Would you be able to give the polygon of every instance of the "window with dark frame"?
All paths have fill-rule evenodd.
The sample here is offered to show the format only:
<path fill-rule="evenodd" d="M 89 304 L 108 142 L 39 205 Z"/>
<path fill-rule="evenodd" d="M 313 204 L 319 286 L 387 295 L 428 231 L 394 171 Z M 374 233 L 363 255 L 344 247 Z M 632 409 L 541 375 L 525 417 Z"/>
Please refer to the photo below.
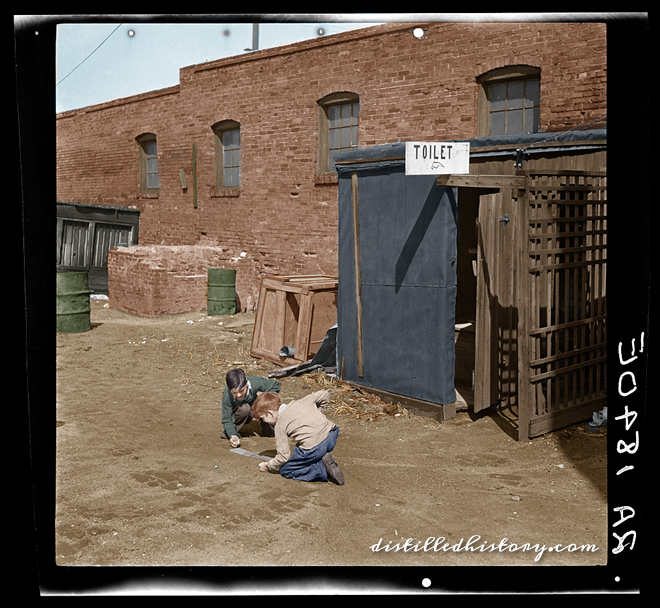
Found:
<path fill-rule="evenodd" d="M 213 129 L 216 137 L 216 188 L 220 189 L 225 188 L 238 188 L 240 185 L 240 124 L 234 121 L 224 121 L 215 125 Z"/>
<path fill-rule="evenodd" d="M 159 173 L 157 151 L 157 140 L 155 134 L 146 134 L 139 137 L 138 141 L 140 148 L 140 184 L 142 193 L 149 194 L 159 193 Z"/>
<path fill-rule="evenodd" d="M 336 173 L 334 162 L 335 157 L 341 152 L 358 147 L 358 130 L 360 107 L 359 96 L 352 93 L 339 93 L 328 96 L 319 102 L 320 130 L 318 169 L 319 175 Z"/>
<path fill-rule="evenodd" d="M 480 81 L 481 86 L 479 110 L 479 123 L 478 132 L 479 136 L 533 133 L 539 132 L 540 126 L 540 78 L 538 69 L 525 66 L 514 66 L 495 70 L 483 76 Z"/>

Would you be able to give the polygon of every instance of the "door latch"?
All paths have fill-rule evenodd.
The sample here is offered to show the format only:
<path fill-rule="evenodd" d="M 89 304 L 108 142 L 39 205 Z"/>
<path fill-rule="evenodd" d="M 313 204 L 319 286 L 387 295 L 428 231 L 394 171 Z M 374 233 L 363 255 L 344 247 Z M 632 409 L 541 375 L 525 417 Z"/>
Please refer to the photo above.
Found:
<path fill-rule="evenodd" d="M 510 221 L 510 217 L 508 213 L 502 218 L 499 218 L 499 222 L 502 223 L 502 222 L 506 224 L 505 225 Z"/>

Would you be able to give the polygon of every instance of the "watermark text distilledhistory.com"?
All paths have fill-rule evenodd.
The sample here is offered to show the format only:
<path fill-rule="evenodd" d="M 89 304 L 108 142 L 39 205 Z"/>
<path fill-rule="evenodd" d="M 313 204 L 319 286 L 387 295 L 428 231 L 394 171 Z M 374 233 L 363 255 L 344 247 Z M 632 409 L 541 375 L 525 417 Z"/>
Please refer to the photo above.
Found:
<path fill-rule="evenodd" d="M 534 544 L 526 543 L 521 544 L 511 543 L 505 537 L 498 544 L 481 542 L 481 536 L 473 535 L 465 542 L 462 537 L 458 543 L 449 543 L 445 537 L 429 537 L 423 542 L 409 538 L 404 541 L 395 543 L 390 542 L 383 544 L 383 538 L 369 548 L 374 552 L 385 551 L 422 552 L 448 552 L 452 551 L 457 552 L 467 551 L 474 552 L 502 552 L 532 551 L 536 553 L 534 561 L 538 562 L 545 552 L 589 552 L 593 553 L 600 549 L 594 544 L 584 544 L 578 545 L 574 543 L 566 545 L 557 544 L 550 546 L 538 543 Z"/>

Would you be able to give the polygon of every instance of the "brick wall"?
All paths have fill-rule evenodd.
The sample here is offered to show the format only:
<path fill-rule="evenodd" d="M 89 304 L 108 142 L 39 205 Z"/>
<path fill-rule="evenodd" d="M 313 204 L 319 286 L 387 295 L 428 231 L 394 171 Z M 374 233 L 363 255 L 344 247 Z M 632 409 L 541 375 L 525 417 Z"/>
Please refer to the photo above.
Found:
<path fill-rule="evenodd" d="M 152 317 L 172 313 L 181 313 L 207 309 L 208 268 L 232 268 L 236 270 L 236 291 L 239 295 L 238 310 L 254 310 L 256 306 L 260 276 L 258 265 L 246 251 L 236 257 L 229 257 L 224 249 L 207 245 L 184 246 L 138 246 L 111 248 L 108 253 L 108 292 L 110 305 L 114 308 L 140 316 Z"/>
<path fill-rule="evenodd" d="M 565 130 L 606 113 L 606 25 L 598 23 L 427 23 L 425 37 L 418 41 L 410 32 L 415 25 L 394 23 L 182 68 L 178 86 L 62 114 L 57 119 L 58 200 L 129 206 L 140 210 L 140 245 L 212 246 L 221 248 L 226 262 L 246 251 L 254 268 L 245 297 L 258 290 L 258 274 L 337 273 L 337 179 L 317 177 L 318 100 L 331 93 L 348 90 L 360 95 L 359 144 L 364 147 L 400 141 L 470 138 L 477 136 L 477 78 L 486 71 L 519 63 L 541 68 L 541 131 L 552 132 Z M 215 191 L 215 143 L 212 125 L 227 118 L 241 124 L 241 188 L 237 197 Z M 137 136 L 147 131 L 157 134 L 160 183 L 159 196 L 140 196 Z M 192 145 L 197 147 L 198 208 L 193 205 Z M 182 189 L 179 174 L 184 169 L 188 188 Z"/>

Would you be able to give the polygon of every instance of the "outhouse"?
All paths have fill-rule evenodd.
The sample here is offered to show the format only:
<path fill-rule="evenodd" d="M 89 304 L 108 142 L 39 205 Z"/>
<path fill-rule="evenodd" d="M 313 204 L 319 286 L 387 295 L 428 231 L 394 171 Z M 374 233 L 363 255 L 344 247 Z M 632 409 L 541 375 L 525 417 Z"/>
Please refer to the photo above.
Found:
<path fill-rule="evenodd" d="M 453 417 L 458 406 L 478 412 L 490 408 L 509 411 L 521 441 L 587 418 L 606 404 L 606 133 L 603 129 L 558 135 L 536 134 L 470 139 L 469 174 L 406 175 L 404 142 L 344 152 L 336 158 L 339 186 L 339 263 L 337 351 L 338 372 L 345 381 L 443 420 Z"/>

